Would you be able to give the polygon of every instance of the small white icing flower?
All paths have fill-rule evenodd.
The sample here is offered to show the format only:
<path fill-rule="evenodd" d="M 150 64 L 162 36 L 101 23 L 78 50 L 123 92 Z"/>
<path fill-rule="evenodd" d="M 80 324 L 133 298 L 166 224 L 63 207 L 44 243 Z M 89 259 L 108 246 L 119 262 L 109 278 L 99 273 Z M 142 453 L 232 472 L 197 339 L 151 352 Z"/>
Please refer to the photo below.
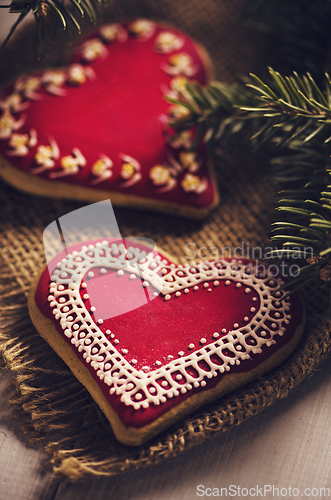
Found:
<path fill-rule="evenodd" d="M 148 39 L 153 36 L 156 27 L 154 22 L 151 21 L 146 19 L 138 19 L 130 24 L 128 27 L 128 30 L 130 34 L 138 38 L 143 41 Z"/>
<path fill-rule="evenodd" d="M 14 117 L 7 111 L 5 111 L 1 117 L 0 120 L 0 139 L 10 139 L 14 131 L 18 130 L 21 128 L 25 121 L 26 117 L 22 115 L 20 119 L 16 121 Z"/>
<path fill-rule="evenodd" d="M 47 93 L 62 96 L 66 94 L 65 90 L 60 87 L 65 83 L 66 79 L 66 72 L 59 70 L 49 70 L 44 73 L 41 78 L 42 85 L 43 85 Z"/>
<path fill-rule="evenodd" d="M 8 95 L 5 99 L 1 100 L 0 101 L 0 109 L 6 111 L 15 113 L 23 110 L 30 106 L 30 102 L 24 102 L 20 93 L 16 92 L 11 93 L 13 94 Z"/>
<path fill-rule="evenodd" d="M 167 54 L 177 50 L 181 49 L 184 43 L 183 39 L 174 33 L 166 31 L 162 31 L 164 32 L 160 32 L 155 41 L 155 50 L 160 53 Z"/>
<path fill-rule="evenodd" d="M 99 33 L 99 35 L 103 41 L 103 42 L 108 43 L 118 40 L 116 41 L 123 43 L 127 40 L 128 36 L 127 32 L 122 25 L 121 25 L 117 23 L 113 23 L 104 26 L 100 28 Z"/>
<path fill-rule="evenodd" d="M 39 145 L 35 154 L 34 157 L 35 162 L 41 167 L 33 170 L 33 174 L 37 174 L 49 169 L 54 168 L 56 160 L 60 157 L 60 152 L 57 144 L 55 140 L 49 137 L 49 145 L 45 146 L 46 145 Z"/>
<path fill-rule="evenodd" d="M 184 52 L 176 54 L 169 57 L 168 63 L 164 63 L 161 67 L 167 74 L 172 75 L 184 75 L 188 77 L 192 76 L 197 73 L 198 68 L 193 62 L 193 58 L 188 54 Z"/>
<path fill-rule="evenodd" d="M 27 155 L 29 152 L 29 150 L 37 145 L 37 133 L 35 129 L 31 129 L 29 134 L 20 134 L 14 133 L 12 134 L 8 144 L 11 149 L 6 153 L 11 156 L 18 156 L 22 157 Z"/>
<path fill-rule="evenodd" d="M 177 134 L 168 138 L 168 143 L 175 149 L 177 149 L 183 147 L 186 149 L 190 148 L 192 144 L 192 132 L 189 130 L 185 130 Z"/>
<path fill-rule="evenodd" d="M 20 92 L 26 99 L 33 100 L 40 100 L 42 96 L 35 91 L 40 90 L 41 84 L 41 77 L 28 76 L 30 77 L 20 77 L 16 82 L 14 87 L 16 92 Z"/>
<path fill-rule="evenodd" d="M 90 67 L 89 66 L 85 67 L 80 64 L 73 64 L 68 68 L 67 73 L 67 83 L 70 85 L 75 86 L 79 86 L 85 83 L 87 79 L 91 80 L 95 78 L 95 74 L 94 70 Z"/>
<path fill-rule="evenodd" d="M 101 57 L 102 58 L 106 57 L 106 56 L 108 52 L 106 48 L 102 42 L 99 39 L 95 38 L 96 39 L 91 39 L 82 44 L 82 46 L 80 47 L 82 59 L 86 62 L 92 62 L 100 58 Z"/>
<path fill-rule="evenodd" d="M 169 191 L 175 187 L 177 183 L 177 181 L 169 168 L 163 165 L 155 165 L 150 169 L 149 176 L 155 186 L 165 186 L 158 190 L 160 192 L 165 192 Z"/>
<path fill-rule="evenodd" d="M 181 180 L 181 185 L 185 192 L 196 192 L 194 193 L 200 194 L 206 190 L 208 185 L 207 181 L 206 179 L 202 179 L 198 176 L 196 176 L 190 173 L 186 173 L 186 174 L 182 181 Z"/>
<path fill-rule="evenodd" d="M 168 110 L 168 114 L 171 118 L 172 117 L 179 119 L 185 119 L 189 117 L 190 117 L 191 114 L 189 109 L 187 107 L 179 105 L 173 105 L 175 106 L 170 106 Z"/>
<path fill-rule="evenodd" d="M 56 172 L 50 175 L 51 178 L 54 178 L 69 175 L 76 175 L 79 171 L 79 167 L 84 167 L 87 163 L 85 158 L 81 152 L 78 148 L 73 148 L 72 153 L 74 155 L 68 155 L 61 158 L 60 163 L 62 171 Z"/>
<path fill-rule="evenodd" d="M 198 160 L 196 152 L 189 152 L 183 151 L 179 153 L 179 158 L 181 166 L 185 169 L 192 173 L 196 172 L 200 167 L 201 165 L 201 160 Z"/>
<path fill-rule="evenodd" d="M 189 96 L 189 93 L 186 88 L 186 83 L 187 85 L 188 80 L 185 76 L 181 75 L 173 78 L 170 82 L 169 87 L 161 88 L 165 96 L 171 98 L 175 99 L 179 99 L 183 96 Z"/>
<path fill-rule="evenodd" d="M 141 170 L 141 166 L 139 162 L 134 158 L 128 155 L 124 154 L 119 155 L 123 162 L 121 169 L 120 176 L 127 182 L 122 183 L 120 187 L 129 187 L 135 184 L 140 181 L 142 177 Z"/>
<path fill-rule="evenodd" d="M 105 155 L 100 155 L 100 157 L 92 166 L 91 170 L 92 174 L 96 176 L 97 178 L 92 181 L 92 184 L 96 184 L 100 182 L 104 181 L 108 179 L 112 176 L 112 172 L 110 169 L 112 168 L 113 164 L 112 160 L 107 156 Z"/>

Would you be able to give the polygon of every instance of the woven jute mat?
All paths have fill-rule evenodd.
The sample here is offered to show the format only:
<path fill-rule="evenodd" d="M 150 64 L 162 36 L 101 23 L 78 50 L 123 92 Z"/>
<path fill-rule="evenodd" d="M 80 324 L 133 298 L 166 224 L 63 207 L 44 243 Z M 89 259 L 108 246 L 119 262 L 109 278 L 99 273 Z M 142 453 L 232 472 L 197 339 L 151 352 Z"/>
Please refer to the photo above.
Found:
<path fill-rule="evenodd" d="M 44 448 L 48 452 L 53 469 L 75 479 L 85 474 L 113 475 L 123 471 L 153 464 L 177 455 L 184 450 L 218 433 L 226 431 L 283 397 L 313 371 L 329 354 L 331 347 L 327 308 L 327 299 L 315 284 L 303 291 L 307 314 L 306 332 L 297 350 L 280 368 L 198 411 L 139 448 L 121 445 L 115 439 L 106 419 L 84 387 L 76 380 L 67 367 L 37 333 L 30 321 L 26 304 L 26 297 L 32 278 L 45 261 L 42 240 L 43 229 L 57 218 L 84 205 L 75 202 L 43 199 L 20 193 L 0 183 L 0 243 L 1 249 L 0 290 L 1 312 L 0 349 L 5 365 L 12 375 L 15 387 L 12 403 L 22 428 L 31 443 Z M 228 247 L 263 247 L 268 244 L 268 215 L 272 210 L 270 203 L 272 192 L 268 186 L 266 162 L 246 151 L 238 153 L 234 145 L 233 154 L 220 156 L 216 161 L 221 199 L 221 205 L 203 222 L 190 221 L 163 215 L 122 209 L 115 212 L 122 236 L 142 236 L 152 238 L 158 247 L 165 249 L 180 261 L 185 261 L 188 255 L 188 248 L 198 250 L 204 247 L 204 257 Z M 118 1 L 105 14 L 105 20 L 142 16 L 167 21 L 190 33 L 208 49 L 214 61 L 216 77 L 224 81 L 233 81 L 239 74 L 257 70 L 263 63 L 267 42 L 258 35 L 243 28 L 238 21 L 243 1 L 185 0 L 145 0 L 124 2 Z M 21 46 L 26 47 L 25 35 L 21 35 L 0 57 L 0 65 L 8 78 L 23 70 L 38 66 L 33 55 L 22 54 Z M 52 52 L 48 60 L 42 64 L 59 64 L 61 50 L 53 44 Z"/>

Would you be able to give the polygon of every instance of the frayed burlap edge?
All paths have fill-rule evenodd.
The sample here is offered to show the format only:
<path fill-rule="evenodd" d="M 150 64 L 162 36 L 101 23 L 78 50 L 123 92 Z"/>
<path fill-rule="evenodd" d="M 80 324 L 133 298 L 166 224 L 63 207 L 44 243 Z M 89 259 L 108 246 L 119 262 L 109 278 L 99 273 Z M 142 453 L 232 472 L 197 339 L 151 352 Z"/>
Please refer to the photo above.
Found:
<path fill-rule="evenodd" d="M 21 286 L 14 283 L 9 274 L 2 273 L 4 280 L 1 296 L 12 303 L 2 309 L 2 328 L 0 332 L 0 352 L 13 377 L 15 392 L 11 400 L 15 410 L 20 415 L 20 425 L 30 444 L 43 446 L 48 454 L 53 471 L 75 480 L 85 475 L 114 475 L 121 472 L 151 465 L 176 456 L 183 451 L 209 438 L 232 428 L 284 397 L 305 378 L 311 374 L 330 352 L 331 345 L 327 314 L 323 318 L 309 306 L 307 331 L 295 353 L 279 368 L 268 375 L 204 408 L 139 448 L 122 445 L 116 441 L 106 419 L 85 389 L 81 386 L 68 369 L 38 334 L 30 321 Z M 306 290 L 306 297 L 310 296 L 312 290 Z"/>

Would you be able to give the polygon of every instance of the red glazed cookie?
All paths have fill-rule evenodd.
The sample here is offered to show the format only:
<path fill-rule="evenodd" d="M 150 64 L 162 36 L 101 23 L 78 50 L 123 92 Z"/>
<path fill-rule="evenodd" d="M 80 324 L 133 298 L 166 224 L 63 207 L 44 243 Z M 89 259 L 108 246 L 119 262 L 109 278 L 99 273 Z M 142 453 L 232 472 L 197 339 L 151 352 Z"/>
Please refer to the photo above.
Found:
<path fill-rule="evenodd" d="M 204 145 L 194 152 L 189 151 L 193 139 L 190 131 L 177 136 L 165 134 L 165 116 L 170 107 L 164 96 L 179 97 L 178 89 L 183 89 L 187 80 L 193 79 L 203 84 L 208 80 L 208 61 L 204 53 L 188 36 L 173 28 L 163 27 L 149 20 L 138 20 L 130 23 L 105 25 L 77 48 L 68 67 L 20 77 L 0 93 L 0 176 L 16 187 L 34 194 L 90 201 L 109 199 L 116 205 L 147 208 L 198 218 L 204 217 L 219 202 L 211 166 Z M 173 107 L 175 114 L 180 108 Z"/>
<path fill-rule="evenodd" d="M 118 439 L 125 444 L 139 445 L 199 407 L 247 383 L 275 367 L 293 351 L 299 340 L 304 326 L 304 311 L 298 295 L 294 294 L 282 301 L 285 292 L 276 290 L 283 282 L 281 278 L 268 275 L 268 269 L 249 261 L 221 259 L 177 265 L 163 252 L 152 251 L 137 241 L 107 240 L 100 242 L 88 242 L 85 246 L 77 245 L 57 257 L 45 270 L 34 280 L 29 297 L 29 310 L 33 322 L 40 333 L 69 366 L 77 378 L 84 384 L 107 417 Z"/>

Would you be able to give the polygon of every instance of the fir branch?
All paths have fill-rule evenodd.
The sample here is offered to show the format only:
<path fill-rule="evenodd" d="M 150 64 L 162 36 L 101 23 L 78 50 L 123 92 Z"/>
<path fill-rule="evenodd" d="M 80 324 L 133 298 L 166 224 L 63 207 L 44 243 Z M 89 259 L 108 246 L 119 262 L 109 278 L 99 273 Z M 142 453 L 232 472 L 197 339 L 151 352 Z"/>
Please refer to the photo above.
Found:
<path fill-rule="evenodd" d="M 11 38 L 17 27 L 30 12 L 33 12 L 36 26 L 35 38 L 37 42 L 38 58 L 40 58 L 43 45 L 47 54 L 48 53 L 49 41 L 50 36 L 49 32 L 53 29 L 44 20 L 48 17 L 52 17 L 53 23 L 62 25 L 62 28 L 68 32 L 69 42 L 71 39 L 71 25 L 73 25 L 80 34 L 81 30 L 80 25 L 77 19 L 77 13 L 82 18 L 86 15 L 91 22 L 95 23 L 97 20 L 99 5 L 109 3 L 113 0 L 69 0 L 73 8 L 77 11 L 75 14 L 60 0 L 14 0 L 8 5 L 0 5 L 1 8 L 9 8 L 9 13 L 19 13 L 20 15 L 13 25 L 1 47 L 2 50 Z"/>
<path fill-rule="evenodd" d="M 213 82 L 209 85 L 202 86 L 197 83 L 187 85 L 184 91 L 179 91 L 178 99 L 167 99 L 176 106 L 171 108 L 168 125 L 176 130 L 188 129 L 195 126 L 206 142 L 218 140 L 225 135 L 239 131 L 247 121 L 254 121 L 255 129 L 253 133 L 253 138 L 261 142 L 273 139 L 279 146 L 287 146 L 294 140 L 300 137 L 301 142 L 308 142 L 320 135 L 327 144 L 331 139 L 331 81 L 329 75 L 325 73 L 324 90 L 320 88 L 310 74 L 300 76 L 296 73 L 289 77 L 283 75 L 269 68 L 270 82 L 266 83 L 255 75 L 251 74 L 245 85 L 235 84 L 231 85 L 219 82 Z"/>

